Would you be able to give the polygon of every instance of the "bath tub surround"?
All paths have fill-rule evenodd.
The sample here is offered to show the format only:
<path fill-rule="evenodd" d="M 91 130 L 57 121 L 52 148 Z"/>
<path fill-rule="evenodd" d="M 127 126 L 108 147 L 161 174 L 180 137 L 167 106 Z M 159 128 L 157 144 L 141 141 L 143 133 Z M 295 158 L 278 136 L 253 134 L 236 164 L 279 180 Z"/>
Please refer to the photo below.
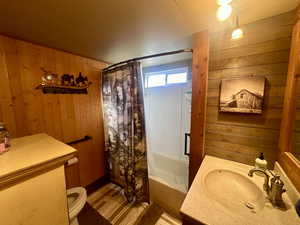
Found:
<path fill-rule="evenodd" d="M 293 202 L 288 195 L 292 190 L 282 195 L 285 206 L 284 208 L 277 208 L 272 205 L 263 189 L 264 177 L 258 176 L 249 177 L 248 172 L 254 167 L 243 164 L 214 157 L 210 156 L 206 156 L 186 197 L 180 211 L 184 219 L 188 223 L 196 224 L 223 225 L 231 225 L 235 224 L 252 225 L 262 224 L 269 225 L 291 225 L 300 224 L 300 220 L 295 211 Z M 213 211 L 214 216 L 210 216 Z"/>
<path fill-rule="evenodd" d="M 154 202 L 170 214 L 178 218 L 180 218 L 180 208 L 185 198 L 186 194 L 186 193 L 179 190 L 171 186 L 161 178 L 153 176 L 149 176 L 149 180 L 150 196 L 151 201 Z"/>
<path fill-rule="evenodd" d="M 168 186 L 181 192 L 186 193 L 188 189 L 187 185 L 188 181 L 188 166 L 189 166 L 187 158 L 180 159 L 180 157 L 177 158 L 149 151 L 147 156 L 148 158 L 149 175 L 160 182 L 164 183 Z"/>

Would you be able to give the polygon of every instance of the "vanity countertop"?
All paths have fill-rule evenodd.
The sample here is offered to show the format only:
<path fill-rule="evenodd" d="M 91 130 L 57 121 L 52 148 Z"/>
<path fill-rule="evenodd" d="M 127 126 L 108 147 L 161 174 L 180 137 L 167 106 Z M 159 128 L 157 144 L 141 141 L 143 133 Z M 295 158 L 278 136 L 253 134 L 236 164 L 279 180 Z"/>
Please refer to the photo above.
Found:
<path fill-rule="evenodd" d="M 197 222 L 210 225 L 271 225 L 296 225 L 300 224 L 300 219 L 297 215 L 293 205 L 290 199 L 286 193 L 283 194 L 283 199 L 287 208 L 283 210 L 273 207 L 271 203 L 266 199 L 263 199 L 264 204 L 262 209 L 256 211 L 248 209 L 242 202 L 237 208 L 237 210 L 230 209 L 225 200 L 224 204 L 212 196 L 207 194 L 206 181 L 207 174 L 214 171 L 232 171 L 242 177 L 242 179 L 249 179 L 262 191 L 265 196 L 262 198 L 266 198 L 266 194 L 263 190 L 264 177 L 259 176 L 255 174 L 252 178 L 248 177 L 248 171 L 254 167 L 243 164 L 206 155 L 195 178 L 180 210 L 185 220 L 197 223 Z M 224 192 L 219 195 L 220 196 L 226 195 L 226 192 L 224 188 Z M 222 187 L 216 187 L 216 190 L 220 190 L 222 192 Z M 237 182 L 236 184 L 233 185 L 239 185 Z"/>
<path fill-rule="evenodd" d="M 11 141 L 11 146 L 8 152 L 0 155 L 0 185 L 6 182 L 8 182 L 26 175 L 28 175 L 41 169 L 45 169 L 46 165 L 53 166 L 58 164 L 62 164 L 69 159 L 72 158 L 76 151 L 75 149 L 51 137 L 46 134 L 38 134 L 29 136 L 13 139 Z"/>

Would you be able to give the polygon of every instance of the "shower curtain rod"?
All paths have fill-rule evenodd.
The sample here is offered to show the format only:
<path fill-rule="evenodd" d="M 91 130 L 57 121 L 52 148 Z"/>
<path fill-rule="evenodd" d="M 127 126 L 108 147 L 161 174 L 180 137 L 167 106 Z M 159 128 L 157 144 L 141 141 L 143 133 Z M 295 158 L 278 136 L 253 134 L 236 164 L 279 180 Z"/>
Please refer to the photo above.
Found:
<path fill-rule="evenodd" d="M 180 53 L 193 52 L 193 49 L 183 49 L 179 50 L 167 52 L 157 54 L 149 55 L 141 57 L 134 58 L 127 60 L 116 63 L 107 67 L 102 70 L 105 71 L 106 71 L 118 65 L 124 64 L 135 61 L 151 58 L 163 56 L 176 54 Z"/>

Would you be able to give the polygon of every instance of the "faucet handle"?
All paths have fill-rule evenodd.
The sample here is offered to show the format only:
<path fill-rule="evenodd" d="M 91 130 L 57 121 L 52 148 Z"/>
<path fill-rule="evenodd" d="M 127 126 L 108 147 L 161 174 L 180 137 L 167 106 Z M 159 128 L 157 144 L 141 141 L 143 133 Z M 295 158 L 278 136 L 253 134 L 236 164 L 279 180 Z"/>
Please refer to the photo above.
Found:
<path fill-rule="evenodd" d="M 281 176 L 277 174 L 271 170 L 267 169 L 269 170 L 267 170 L 274 178 L 276 175 L 280 177 Z"/>
<path fill-rule="evenodd" d="M 281 179 L 279 174 L 276 173 L 271 171 L 272 170 L 269 170 L 270 174 L 274 177 L 272 178 L 271 179 L 271 187 L 272 185 L 276 185 L 276 186 L 281 188 L 282 192 L 285 192 L 284 188 L 283 190 L 284 183 Z"/>
<path fill-rule="evenodd" d="M 275 172 L 271 171 L 273 170 L 268 170 L 268 171 L 275 179 L 276 180 L 281 180 L 280 177 L 280 175 Z"/>
<path fill-rule="evenodd" d="M 273 175 L 275 179 L 280 179 L 280 175 L 275 173 L 274 175 Z"/>
<path fill-rule="evenodd" d="M 274 176 L 271 180 L 271 185 L 275 185 L 279 187 L 281 187 L 282 191 L 283 190 L 284 182 L 280 179 L 280 175 L 276 174 L 272 175 Z"/>

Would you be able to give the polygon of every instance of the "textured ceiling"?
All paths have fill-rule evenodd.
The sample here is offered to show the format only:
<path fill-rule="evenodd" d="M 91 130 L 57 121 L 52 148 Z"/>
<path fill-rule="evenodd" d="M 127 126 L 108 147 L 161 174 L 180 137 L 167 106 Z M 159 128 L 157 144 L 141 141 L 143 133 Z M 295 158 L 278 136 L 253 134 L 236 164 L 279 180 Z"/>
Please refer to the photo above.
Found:
<path fill-rule="evenodd" d="M 217 5 L 215 0 L 28 0 L 24 1 L 10 0 L 1 0 L 0 15 L 0 33 L 6 34 L 15 37 L 89 57 L 104 60 L 110 62 L 115 62 L 134 57 L 139 56 L 190 47 L 190 38 L 191 34 L 204 29 L 223 29 L 228 23 L 221 23 L 217 21 L 215 16 Z M 300 2 L 296 0 L 233 0 L 233 4 L 238 8 L 241 16 L 240 20 L 242 24 L 248 23 L 292 10 Z M 158 64 L 173 57 L 165 57 L 167 58 L 148 61 L 148 64 Z"/>

